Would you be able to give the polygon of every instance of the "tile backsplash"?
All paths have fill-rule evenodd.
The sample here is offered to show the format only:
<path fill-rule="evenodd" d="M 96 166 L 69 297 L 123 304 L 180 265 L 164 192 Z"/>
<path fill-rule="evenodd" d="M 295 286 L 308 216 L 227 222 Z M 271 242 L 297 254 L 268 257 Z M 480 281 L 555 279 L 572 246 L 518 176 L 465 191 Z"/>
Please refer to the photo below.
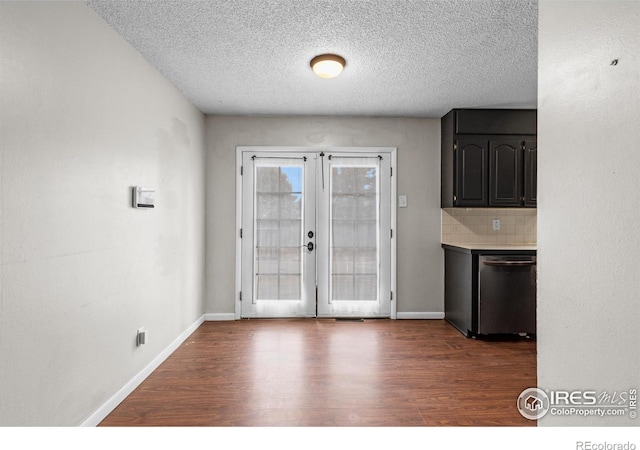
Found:
<path fill-rule="evenodd" d="M 537 243 L 537 210 L 532 208 L 443 208 L 441 212 L 441 243 L 488 243 L 511 244 Z M 494 230 L 492 222 L 496 219 L 500 221 L 500 230 Z"/>

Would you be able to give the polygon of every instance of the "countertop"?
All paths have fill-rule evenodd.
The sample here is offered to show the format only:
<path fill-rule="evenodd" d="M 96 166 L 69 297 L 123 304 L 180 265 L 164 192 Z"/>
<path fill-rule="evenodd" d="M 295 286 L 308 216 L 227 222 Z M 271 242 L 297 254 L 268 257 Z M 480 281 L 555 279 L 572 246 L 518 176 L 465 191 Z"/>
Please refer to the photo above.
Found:
<path fill-rule="evenodd" d="M 510 253 L 517 252 L 534 252 L 538 249 L 536 244 L 498 244 L 476 243 L 441 243 L 442 247 L 448 249 L 474 253 L 489 252 L 506 252 Z"/>

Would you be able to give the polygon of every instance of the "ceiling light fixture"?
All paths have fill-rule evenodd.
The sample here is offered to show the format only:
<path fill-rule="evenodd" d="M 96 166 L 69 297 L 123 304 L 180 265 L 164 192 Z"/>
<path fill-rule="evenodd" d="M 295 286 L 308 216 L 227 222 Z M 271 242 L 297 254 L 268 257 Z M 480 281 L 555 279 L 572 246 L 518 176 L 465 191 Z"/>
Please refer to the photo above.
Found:
<path fill-rule="evenodd" d="M 333 54 L 324 54 L 314 57 L 310 62 L 310 66 L 316 75 L 322 78 L 333 78 L 339 75 L 342 71 L 346 63 L 345 59 L 340 56 Z"/>

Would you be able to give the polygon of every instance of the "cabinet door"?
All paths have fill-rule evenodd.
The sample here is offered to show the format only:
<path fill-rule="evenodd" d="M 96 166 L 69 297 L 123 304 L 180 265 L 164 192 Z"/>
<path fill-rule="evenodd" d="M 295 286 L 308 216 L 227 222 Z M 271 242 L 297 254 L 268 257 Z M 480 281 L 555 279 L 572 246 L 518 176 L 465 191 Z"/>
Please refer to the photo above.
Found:
<path fill-rule="evenodd" d="M 474 140 L 457 140 L 455 147 L 456 174 L 454 202 L 454 206 L 466 207 L 479 206 L 487 206 L 488 202 L 488 152 L 487 141 L 483 139 L 476 139 Z"/>
<path fill-rule="evenodd" d="M 490 181 L 489 198 L 489 206 L 521 206 L 523 194 L 522 191 L 522 174 L 523 170 L 522 159 L 522 140 L 506 139 L 500 140 L 491 140 L 489 144 L 490 152 L 490 164 L 489 177 Z"/>
<path fill-rule="evenodd" d="M 537 203 L 537 140 L 526 140 L 524 147 L 524 204 L 528 207 L 536 207 Z"/>

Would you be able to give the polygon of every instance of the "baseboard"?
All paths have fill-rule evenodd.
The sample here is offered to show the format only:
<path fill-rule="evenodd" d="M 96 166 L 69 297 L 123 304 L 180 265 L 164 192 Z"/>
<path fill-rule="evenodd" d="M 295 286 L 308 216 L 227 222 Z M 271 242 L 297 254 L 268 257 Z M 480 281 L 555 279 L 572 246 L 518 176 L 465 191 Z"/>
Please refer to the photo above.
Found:
<path fill-rule="evenodd" d="M 235 313 L 208 313 L 204 315 L 204 320 L 207 321 L 230 321 L 235 320 Z"/>
<path fill-rule="evenodd" d="M 105 418 L 130 394 L 157 368 L 204 322 L 204 316 L 202 316 L 182 333 L 141 371 L 95 412 L 79 426 L 84 427 L 95 427 Z"/>
<path fill-rule="evenodd" d="M 399 312 L 395 315 L 397 319 L 444 319 L 444 312 Z M 204 321 L 226 321 L 235 320 L 235 313 L 209 313 L 204 315 Z"/>
<path fill-rule="evenodd" d="M 397 319 L 444 319 L 445 316 L 444 312 L 397 312 Z"/>

